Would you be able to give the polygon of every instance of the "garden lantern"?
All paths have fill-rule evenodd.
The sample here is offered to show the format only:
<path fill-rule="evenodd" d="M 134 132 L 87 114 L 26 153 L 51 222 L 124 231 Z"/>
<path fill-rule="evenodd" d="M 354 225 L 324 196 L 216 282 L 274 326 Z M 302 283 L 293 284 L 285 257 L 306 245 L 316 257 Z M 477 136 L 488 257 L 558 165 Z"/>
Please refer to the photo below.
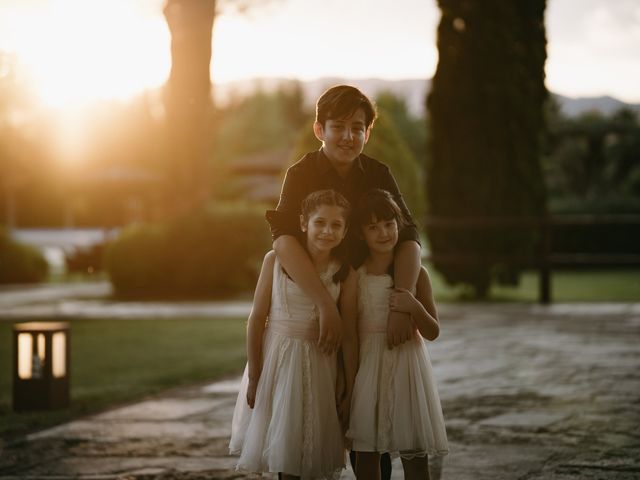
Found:
<path fill-rule="evenodd" d="M 14 358 L 13 387 L 13 411 L 23 411 L 63 408 L 69 405 L 69 353 L 70 349 L 69 334 L 69 325 L 65 322 L 28 322 L 14 324 L 13 329 Z"/>

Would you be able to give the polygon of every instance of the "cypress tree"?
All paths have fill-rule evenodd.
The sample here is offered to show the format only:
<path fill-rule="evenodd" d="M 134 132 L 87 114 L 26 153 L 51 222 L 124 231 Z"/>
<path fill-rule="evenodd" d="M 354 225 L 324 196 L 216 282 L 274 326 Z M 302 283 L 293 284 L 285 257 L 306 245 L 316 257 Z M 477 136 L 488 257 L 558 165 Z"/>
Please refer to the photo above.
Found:
<path fill-rule="evenodd" d="M 547 94 L 544 82 L 544 65 L 546 57 L 546 40 L 544 24 L 545 0 L 514 1 L 510 0 L 437 0 L 442 14 L 438 30 L 439 61 L 427 102 L 430 119 L 430 151 L 426 170 L 427 208 L 429 216 L 452 218 L 536 216 L 546 213 L 546 197 L 539 157 L 544 126 L 543 107 Z M 533 248 L 536 235 L 534 231 L 493 228 L 479 229 L 466 228 L 446 229 L 433 225 L 427 227 L 428 241 L 434 255 L 463 252 L 481 256 L 488 253 L 509 254 L 527 254 Z M 485 296 L 494 278 L 517 282 L 518 266 L 497 264 L 487 260 L 475 265 L 434 264 L 450 284 L 461 283 L 473 285 L 478 296 Z"/>

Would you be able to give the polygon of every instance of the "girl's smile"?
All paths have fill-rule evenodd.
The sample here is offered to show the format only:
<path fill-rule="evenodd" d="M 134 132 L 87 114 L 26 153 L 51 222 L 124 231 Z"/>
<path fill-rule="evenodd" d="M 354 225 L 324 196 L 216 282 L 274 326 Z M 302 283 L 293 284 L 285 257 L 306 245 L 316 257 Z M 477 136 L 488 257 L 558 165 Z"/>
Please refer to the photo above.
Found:
<path fill-rule="evenodd" d="M 340 244 L 346 233 L 346 225 L 345 212 L 343 208 L 335 205 L 321 205 L 309 216 L 307 223 L 301 217 L 301 230 L 307 234 L 307 246 L 311 255 L 322 253 L 330 253 L 331 250 Z"/>
<path fill-rule="evenodd" d="M 398 240 L 398 227 L 396 219 L 386 220 L 380 220 L 374 219 L 371 223 L 362 226 L 362 230 L 363 236 L 372 254 L 380 253 L 387 253 L 392 252 Z"/>

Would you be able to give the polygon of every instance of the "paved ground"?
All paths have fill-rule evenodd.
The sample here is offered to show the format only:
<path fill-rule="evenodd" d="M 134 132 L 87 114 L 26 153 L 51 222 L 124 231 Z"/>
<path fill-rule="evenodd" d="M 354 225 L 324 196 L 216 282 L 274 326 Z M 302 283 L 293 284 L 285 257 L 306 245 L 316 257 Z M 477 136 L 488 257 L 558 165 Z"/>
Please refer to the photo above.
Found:
<path fill-rule="evenodd" d="M 441 305 L 442 335 L 430 348 L 443 404 L 452 453 L 432 473 L 432 478 L 463 480 L 470 479 L 512 480 L 640 479 L 640 304 L 580 304 L 545 307 L 533 305 L 466 305 Z M 23 441 L 5 446 L 0 455 L 0 479 L 21 478 L 44 479 L 119 479 L 123 480 L 249 478 L 233 470 L 234 458 L 226 455 L 230 420 L 239 380 L 229 379 L 208 385 L 190 387 L 31 435 Z M 17 301 L 10 309 L 2 299 L 6 292 L 0 292 L 0 307 L 6 311 L 29 306 Z M 216 314 L 216 304 L 199 304 L 204 314 Z M 53 308 L 65 301 L 62 294 L 53 305 L 51 299 L 41 304 Z M 393 478 L 402 478 L 401 464 L 395 461 Z M 351 471 L 346 469 L 343 478 L 353 478 Z M 247 304 L 232 304 L 241 309 Z"/>

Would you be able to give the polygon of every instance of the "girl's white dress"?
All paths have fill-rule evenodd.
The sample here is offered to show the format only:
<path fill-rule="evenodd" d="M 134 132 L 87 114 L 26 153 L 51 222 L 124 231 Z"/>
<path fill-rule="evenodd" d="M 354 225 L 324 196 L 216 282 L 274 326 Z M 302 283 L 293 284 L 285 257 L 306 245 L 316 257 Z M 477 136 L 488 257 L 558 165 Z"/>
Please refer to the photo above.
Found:
<path fill-rule="evenodd" d="M 389 297 L 392 291 L 393 281 L 391 275 L 369 275 L 364 265 L 358 269 L 358 325 L 360 348 L 359 367 L 354 386 L 349 429 L 346 436 L 353 441 L 353 450 L 396 453 L 405 458 L 428 455 L 444 455 L 449 451 L 444 421 L 436 383 L 432 370 L 429 353 L 422 337 L 417 332 L 413 339 L 391 350 L 387 348 L 386 332 L 389 309 Z"/>
<path fill-rule="evenodd" d="M 318 312 L 311 300 L 284 272 L 276 258 L 274 268 L 270 311 L 263 342 L 263 366 L 257 389 L 254 409 L 250 409 L 246 400 L 248 374 L 245 368 L 233 416 L 230 453 L 240 455 L 236 469 L 258 472 L 282 472 L 307 478 L 330 478 L 339 476 L 345 463 L 345 450 L 336 408 L 335 392 L 336 380 L 336 355 L 324 355 L 317 347 L 319 332 Z M 337 300 L 341 284 L 332 282 L 332 277 L 340 266 L 333 261 L 327 270 L 320 276 L 333 298 Z"/>

